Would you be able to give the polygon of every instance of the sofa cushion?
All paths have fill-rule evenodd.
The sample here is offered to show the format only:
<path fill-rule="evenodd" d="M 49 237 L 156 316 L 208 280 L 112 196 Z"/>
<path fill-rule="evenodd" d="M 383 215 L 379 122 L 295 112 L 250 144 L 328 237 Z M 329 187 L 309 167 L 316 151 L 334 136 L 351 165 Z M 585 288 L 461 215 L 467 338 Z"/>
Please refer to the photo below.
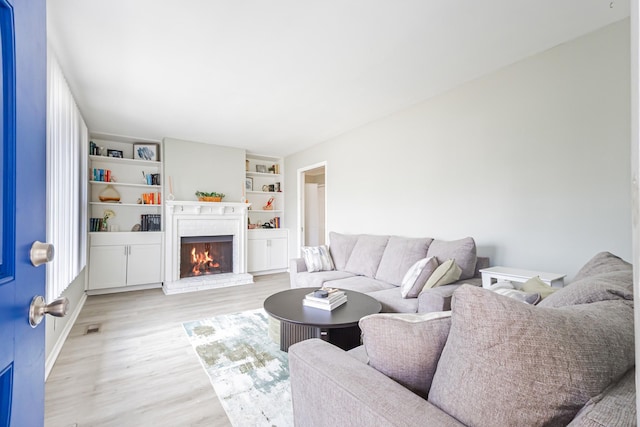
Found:
<path fill-rule="evenodd" d="M 356 274 L 374 278 L 377 271 L 389 238 L 388 236 L 359 235 L 356 243 L 350 255 L 344 270 Z"/>
<path fill-rule="evenodd" d="M 351 273 L 336 270 L 332 271 L 326 271 L 310 273 L 306 272 L 296 273 L 295 287 L 301 288 L 302 287 L 310 287 L 319 288 L 323 286 L 325 282 L 335 281 L 355 276 Z"/>
<path fill-rule="evenodd" d="M 386 313 L 413 313 L 417 312 L 418 306 L 418 298 L 402 298 L 400 290 L 398 287 L 393 286 L 393 288 L 369 292 L 367 294 L 380 302 L 382 306 L 381 312 Z"/>
<path fill-rule="evenodd" d="M 452 259 L 451 259 L 444 262 L 431 274 L 423 288 L 422 292 L 438 286 L 450 284 L 459 280 L 461 275 L 461 267 Z"/>
<path fill-rule="evenodd" d="M 326 271 L 330 271 L 335 269 L 328 247 L 325 245 L 310 247 L 304 245 L 301 249 L 302 255 L 308 272 Z"/>
<path fill-rule="evenodd" d="M 557 308 L 545 308 L 523 304 L 481 288 L 463 285 L 455 292 L 452 304 L 451 330 L 434 376 L 428 400 L 464 424 L 480 426 L 525 425 L 567 425 L 590 398 L 597 395 L 634 365 L 634 332 L 632 303 L 628 301 L 608 301 Z"/>
<path fill-rule="evenodd" d="M 540 295 L 541 299 L 544 299 L 555 292 L 561 288 L 554 288 L 544 282 L 537 276 L 527 280 L 521 285 L 520 289 L 525 292 L 530 293 L 536 293 Z"/>
<path fill-rule="evenodd" d="M 330 232 L 329 236 L 330 248 L 330 252 L 334 265 L 337 270 L 344 271 L 348 260 L 355 245 L 358 239 L 358 235 L 347 235 L 334 232 Z"/>
<path fill-rule="evenodd" d="M 425 314 L 409 314 L 405 313 L 372 315 L 362 318 L 359 323 L 362 333 L 363 342 L 371 366 L 421 396 L 426 398 L 439 358 L 448 336 L 450 325 L 450 312 L 437 312 Z"/>
<path fill-rule="evenodd" d="M 400 288 L 401 296 L 404 298 L 416 298 L 420 293 L 428 280 L 438 267 L 438 263 L 435 257 L 427 257 L 429 258 L 424 258 L 418 261 L 408 270 L 403 279 Z"/>
<path fill-rule="evenodd" d="M 378 268 L 376 273 L 375 278 L 395 285 L 400 286 L 405 275 L 411 266 L 421 259 L 426 257 L 428 247 L 433 239 L 429 238 L 407 238 L 395 236 L 391 236 L 388 241 Z"/>
<path fill-rule="evenodd" d="M 620 381 L 613 384 L 597 396 L 591 399 L 578 413 L 568 426 L 570 427 L 592 427 L 615 426 L 636 426 L 636 406 L 635 367 L 627 372 Z"/>
<path fill-rule="evenodd" d="M 632 269 L 632 265 L 615 255 L 608 252 L 600 252 L 588 261 L 577 273 L 573 280 L 576 281 L 580 280 L 586 277 L 591 277 L 603 273 L 607 273 L 615 271 L 627 271 Z"/>
<path fill-rule="evenodd" d="M 363 293 L 368 293 L 381 290 L 390 289 L 395 289 L 398 293 L 398 297 L 400 300 L 399 290 L 396 286 L 374 279 L 364 276 L 352 276 L 345 278 L 332 281 L 326 281 L 325 286 L 342 289 L 351 290 Z M 320 273 L 312 273 L 315 274 L 322 274 Z"/>
<path fill-rule="evenodd" d="M 467 237 L 459 240 L 451 241 L 434 240 L 430 245 L 427 252 L 427 256 L 435 256 L 440 264 L 449 259 L 455 259 L 456 263 L 460 266 L 462 273 L 459 279 L 468 279 L 474 277 L 477 257 L 476 256 L 476 247 L 474 239 L 470 237 Z"/>
<path fill-rule="evenodd" d="M 601 301 L 610 300 L 633 300 L 633 274 L 631 270 L 624 271 L 620 270 L 607 273 L 601 273 L 591 277 L 585 277 L 577 281 L 575 281 L 544 299 L 538 306 L 543 307 L 559 307 L 578 304 L 584 304 Z"/>

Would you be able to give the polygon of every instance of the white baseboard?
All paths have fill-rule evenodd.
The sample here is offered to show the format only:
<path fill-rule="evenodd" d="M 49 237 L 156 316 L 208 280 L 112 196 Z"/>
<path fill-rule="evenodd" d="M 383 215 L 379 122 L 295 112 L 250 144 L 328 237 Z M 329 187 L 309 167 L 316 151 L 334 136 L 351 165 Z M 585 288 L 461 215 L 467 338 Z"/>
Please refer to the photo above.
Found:
<path fill-rule="evenodd" d="M 45 383 L 51 371 L 73 326 L 75 323 L 87 299 L 87 294 L 84 292 L 75 308 L 75 310 L 70 314 L 69 319 L 55 344 L 47 358 L 45 364 Z"/>

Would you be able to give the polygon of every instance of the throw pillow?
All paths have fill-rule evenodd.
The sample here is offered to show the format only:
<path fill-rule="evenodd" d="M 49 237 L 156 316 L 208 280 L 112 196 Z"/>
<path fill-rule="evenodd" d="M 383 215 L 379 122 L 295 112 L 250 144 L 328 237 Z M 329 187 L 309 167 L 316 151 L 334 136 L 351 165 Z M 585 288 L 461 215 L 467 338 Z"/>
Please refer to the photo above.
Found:
<path fill-rule="evenodd" d="M 325 244 L 320 246 L 313 247 L 303 246 L 301 249 L 303 258 L 308 272 L 326 271 L 330 271 L 335 269 L 328 247 Z"/>
<path fill-rule="evenodd" d="M 450 311 L 444 312 L 422 313 L 418 314 L 408 313 L 378 314 L 366 316 L 360 320 L 359 325 L 362 331 L 362 339 L 371 366 L 422 397 L 426 398 L 439 358 L 448 336 L 450 325 Z"/>
<path fill-rule="evenodd" d="M 434 256 L 437 258 L 439 263 L 443 263 L 446 259 L 455 259 L 462 271 L 459 279 L 469 279 L 475 276 L 477 259 L 476 250 L 476 245 L 474 239 L 470 237 L 467 237 L 462 239 L 451 241 L 434 240 L 429 247 L 427 253 L 427 257 Z"/>
<path fill-rule="evenodd" d="M 438 267 L 437 260 L 433 257 L 427 257 L 429 258 L 424 258 L 416 262 L 406 273 L 402 281 L 400 290 L 402 298 L 416 298 L 423 288 L 429 278 Z"/>
<path fill-rule="evenodd" d="M 330 252 L 332 259 L 337 270 L 344 271 L 347 262 L 358 239 L 358 235 L 352 235 L 342 234 L 334 232 L 329 233 Z"/>
<path fill-rule="evenodd" d="M 628 301 L 607 301 L 556 308 L 544 308 L 522 304 L 484 289 L 463 284 L 454 294 L 450 332 L 438 364 L 429 394 L 428 400 L 464 424 L 480 426 L 533 425 L 567 425 L 590 399 L 600 393 L 612 382 L 618 379 L 635 364 L 634 351 L 634 321 L 633 304 Z"/>
<path fill-rule="evenodd" d="M 522 285 L 521 290 L 528 293 L 539 293 L 542 300 L 561 288 L 554 288 L 544 282 L 537 276 L 528 280 Z"/>
<path fill-rule="evenodd" d="M 449 259 L 441 264 L 431 275 L 424 286 L 423 291 L 431 288 L 456 282 L 460 278 L 461 274 L 461 270 L 460 268 L 453 259 Z"/>

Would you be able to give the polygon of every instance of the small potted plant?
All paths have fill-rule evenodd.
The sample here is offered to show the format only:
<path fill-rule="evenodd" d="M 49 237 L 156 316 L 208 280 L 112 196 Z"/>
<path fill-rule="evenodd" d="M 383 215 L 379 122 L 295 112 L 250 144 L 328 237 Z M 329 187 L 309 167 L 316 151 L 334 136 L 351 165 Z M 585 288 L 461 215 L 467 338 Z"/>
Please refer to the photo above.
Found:
<path fill-rule="evenodd" d="M 212 192 L 206 192 L 196 191 L 195 194 L 198 198 L 199 201 L 210 202 L 219 202 L 226 196 L 222 193 Z"/>

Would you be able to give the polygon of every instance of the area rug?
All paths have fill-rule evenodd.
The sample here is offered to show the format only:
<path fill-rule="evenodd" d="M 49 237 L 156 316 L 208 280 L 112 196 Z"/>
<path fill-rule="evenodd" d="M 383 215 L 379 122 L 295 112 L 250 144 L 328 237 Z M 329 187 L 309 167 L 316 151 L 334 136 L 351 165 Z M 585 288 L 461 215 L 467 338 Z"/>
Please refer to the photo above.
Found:
<path fill-rule="evenodd" d="M 215 391 L 233 426 L 293 426 L 293 418 L 287 353 L 280 351 L 279 346 L 270 339 L 268 333 L 268 315 L 261 309 L 232 314 L 222 315 L 207 319 L 182 323 L 187 335 L 213 385 Z"/>

